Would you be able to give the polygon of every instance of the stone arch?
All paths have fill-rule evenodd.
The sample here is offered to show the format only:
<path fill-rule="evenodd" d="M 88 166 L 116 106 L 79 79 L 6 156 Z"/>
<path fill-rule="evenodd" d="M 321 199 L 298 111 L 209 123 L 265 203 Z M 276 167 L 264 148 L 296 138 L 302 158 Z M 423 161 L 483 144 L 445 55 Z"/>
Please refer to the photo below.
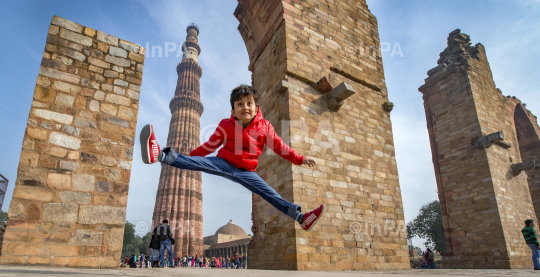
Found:
<path fill-rule="evenodd" d="M 535 167 L 525 170 L 532 200 L 536 215 L 540 215 L 540 151 L 540 129 L 536 118 L 525 106 L 519 99 L 513 97 L 511 100 L 511 106 L 513 112 L 512 116 L 514 124 L 519 151 L 521 159 L 521 163 L 525 163 L 535 161 Z"/>

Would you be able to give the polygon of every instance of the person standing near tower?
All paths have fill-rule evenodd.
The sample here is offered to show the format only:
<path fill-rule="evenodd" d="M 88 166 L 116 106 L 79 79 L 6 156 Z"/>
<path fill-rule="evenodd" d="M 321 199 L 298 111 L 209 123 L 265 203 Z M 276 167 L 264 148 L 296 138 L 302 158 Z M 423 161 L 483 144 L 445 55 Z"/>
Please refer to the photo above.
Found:
<path fill-rule="evenodd" d="M 241 85 L 232 90 L 230 97 L 230 103 L 232 108 L 230 118 L 222 120 L 213 134 L 208 141 L 189 153 L 181 154 L 176 154 L 172 147 L 166 147 L 161 150 L 157 142 L 152 125 L 148 124 L 142 128 L 140 135 L 141 151 L 143 162 L 149 164 L 158 162 L 178 168 L 204 172 L 226 178 L 240 184 L 252 192 L 258 195 L 280 211 L 299 223 L 302 229 L 310 231 L 323 214 L 325 207 L 324 203 L 316 209 L 305 214 L 301 214 L 301 207 L 284 199 L 255 172 L 259 158 L 265 145 L 279 155 L 294 164 L 299 165 L 305 164 L 311 167 L 317 166 L 315 161 L 301 156 L 288 146 L 282 140 L 275 132 L 273 127 L 269 121 L 263 119 L 258 99 L 258 93 L 253 87 L 246 85 Z M 224 144 L 223 148 L 218 151 L 217 157 L 204 157 L 220 148 L 219 147 Z"/>
<path fill-rule="evenodd" d="M 528 219 L 524 222 L 526 226 L 522 229 L 522 231 L 525 241 L 530 248 L 532 253 L 532 257 L 534 268 L 534 270 L 540 270 L 539 255 L 540 245 L 534 229 L 534 222 L 532 219 Z"/>

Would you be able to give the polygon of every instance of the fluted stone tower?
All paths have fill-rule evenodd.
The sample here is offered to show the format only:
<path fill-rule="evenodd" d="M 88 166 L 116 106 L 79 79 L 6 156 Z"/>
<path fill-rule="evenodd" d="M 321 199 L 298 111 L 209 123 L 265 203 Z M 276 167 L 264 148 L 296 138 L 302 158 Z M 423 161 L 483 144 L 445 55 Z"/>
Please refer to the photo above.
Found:
<path fill-rule="evenodd" d="M 163 164 L 161 172 L 153 217 L 153 227 L 164 219 L 168 219 L 173 232 L 176 243 L 173 250 L 176 258 L 186 255 L 203 255 L 202 197 L 201 172 L 179 169 Z M 171 118 L 167 144 L 179 153 L 192 150 L 200 145 L 199 135 L 200 131 L 200 118 L 203 111 L 203 106 L 200 100 L 200 78 L 202 74 L 202 69 L 198 64 L 198 56 L 201 50 L 198 41 L 199 29 L 194 23 L 187 27 L 187 35 L 186 40 L 182 46 L 183 56 L 182 60 L 177 67 L 178 79 L 174 97 L 170 102 Z"/>

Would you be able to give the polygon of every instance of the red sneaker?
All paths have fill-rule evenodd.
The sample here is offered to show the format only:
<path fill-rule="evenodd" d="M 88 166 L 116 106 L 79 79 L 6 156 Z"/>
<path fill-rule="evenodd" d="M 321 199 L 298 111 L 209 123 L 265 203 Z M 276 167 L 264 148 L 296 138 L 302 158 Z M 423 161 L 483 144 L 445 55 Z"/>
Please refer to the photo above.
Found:
<path fill-rule="evenodd" d="M 320 207 L 305 214 L 304 215 L 304 220 L 302 224 L 300 224 L 301 228 L 306 231 L 310 231 L 322 215 L 325 209 L 325 204 L 322 204 Z"/>
<path fill-rule="evenodd" d="M 144 163 L 149 164 L 157 162 L 160 149 L 155 137 L 152 125 L 148 124 L 142 128 L 140 135 L 140 139 L 142 159 Z"/>

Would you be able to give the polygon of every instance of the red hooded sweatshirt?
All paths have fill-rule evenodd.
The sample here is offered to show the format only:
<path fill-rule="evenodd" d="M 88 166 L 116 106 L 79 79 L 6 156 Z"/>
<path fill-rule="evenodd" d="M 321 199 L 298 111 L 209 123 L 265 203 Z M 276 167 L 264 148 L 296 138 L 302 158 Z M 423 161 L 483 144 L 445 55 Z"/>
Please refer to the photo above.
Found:
<path fill-rule="evenodd" d="M 239 121 L 233 115 L 228 119 L 223 119 L 219 124 L 214 133 L 207 142 L 190 152 L 190 156 L 205 156 L 213 152 L 223 144 L 225 146 L 219 150 L 217 156 L 223 158 L 236 167 L 245 169 L 254 172 L 258 164 L 258 158 L 261 154 L 265 144 L 276 153 L 293 164 L 300 165 L 304 162 L 304 158 L 283 142 L 281 138 L 276 134 L 273 127 L 269 121 L 264 120 L 259 106 L 257 114 L 245 129 Z"/>

